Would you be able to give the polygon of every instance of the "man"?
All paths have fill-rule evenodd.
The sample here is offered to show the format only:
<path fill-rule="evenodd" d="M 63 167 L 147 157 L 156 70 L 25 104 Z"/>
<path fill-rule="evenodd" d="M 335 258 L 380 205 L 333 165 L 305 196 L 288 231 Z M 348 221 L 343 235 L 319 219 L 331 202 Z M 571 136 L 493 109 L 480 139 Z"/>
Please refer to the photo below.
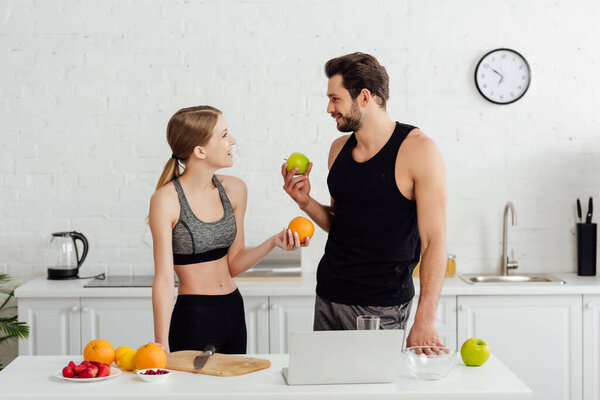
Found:
<path fill-rule="evenodd" d="M 331 197 L 331 206 L 321 205 L 310 196 L 310 174 L 312 163 L 303 175 L 294 178 L 297 168 L 288 173 L 283 164 L 284 189 L 322 229 L 329 232 L 324 254 L 318 266 L 314 330 L 356 329 L 356 316 L 363 314 L 380 315 L 382 329 L 405 329 L 414 295 L 412 273 L 420 258 L 420 295 L 414 323 L 407 338 L 407 346 L 428 345 L 441 345 L 434 322 L 437 305 L 445 273 L 447 255 L 445 238 L 446 200 L 445 167 L 440 153 L 433 141 L 413 126 L 394 122 L 387 114 L 386 103 L 389 97 L 389 79 L 386 71 L 372 55 L 354 53 L 327 61 L 325 68 L 328 81 L 328 112 L 335 119 L 339 132 L 352 132 L 333 141 L 329 153 L 327 182 Z"/>

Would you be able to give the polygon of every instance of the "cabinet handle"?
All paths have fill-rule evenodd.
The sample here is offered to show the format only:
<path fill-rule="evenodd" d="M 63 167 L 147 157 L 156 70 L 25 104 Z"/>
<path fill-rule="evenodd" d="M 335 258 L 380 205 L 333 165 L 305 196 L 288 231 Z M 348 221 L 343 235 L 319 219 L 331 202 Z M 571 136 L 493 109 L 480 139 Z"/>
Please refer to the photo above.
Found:
<path fill-rule="evenodd" d="M 265 303 L 261 303 L 259 306 L 260 309 L 262 310 L 266 310 L 267 308 L 267 304 Z"/>
<path fill-rule="evenodd" d="M 274 310 L 278 309 L 278 307 L 279 307 L 277 303 L 275 303 L 271 305 L 271 309 Z"/>
<path fill-rule="evenodd" d="M 77 312 L 78 311 L 78 307 L 74 305 L 74 306 L 71 307 L 71 311 L 73 312 Z"/>
<path fill-rule="evenodd" d="M 592 302 L 588 302 L 586 305 L 587 310 L 588 309 L 592 309 L 593 308 L 593 304 Z"/>
<path fill-rule="evenodd" d="M 82 308 L 82 312 L 87 313 L 89 310 L 90 309 L 86 306 L 85 306 L 83 307 Z"/>
<path fill-rule="evenodd" d="M 466 310 L 466 306 L 462 304 L 459 306 L 459 311 L 464 311 Z"/>

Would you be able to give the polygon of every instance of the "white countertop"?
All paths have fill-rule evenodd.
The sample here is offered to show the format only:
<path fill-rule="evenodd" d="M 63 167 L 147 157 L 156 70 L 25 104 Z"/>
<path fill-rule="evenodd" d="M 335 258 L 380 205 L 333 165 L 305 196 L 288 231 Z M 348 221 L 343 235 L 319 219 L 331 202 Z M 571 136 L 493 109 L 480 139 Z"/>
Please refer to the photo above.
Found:
<path fill-rule="evenodd" d="M 566 274 L 552 274 L 564 280 L 567 284 L 529 283 L 483 283 L 471 285 L 466 283 L 457 276 L 445 278 L 441 295 L 508 295 L 579 294 L 600 294 L 600 276 L 587 277 L 579 276 L 574 273 Z M 151 297 L 151 287 L 124 288 L 86 288 L 82 287 L 91 280 L 89 279 L 57 281 L 48 280 L 44 277 L 38 277 L 17 288 L 14 295 L 18 298 L 63 297 Z M 299 280 L 236 281 L 243 296 L 309 296 L 315 294 L 316 279 L 314 275 L 308 275 Z M 419 294 L 419 278 L 414 279 L 416 293 Z"/>
<path fill-rule="evenodd" d="M 254 357 L 270 359 L 273 365 L 268 369 L 236 377 L 219 377 L 175 371 L 169 379 L 161 383 L 144 382 L 132 372 L 124 372 L 118 377 L 97 382 L 84 383 L 63 381 L 53 376 L 54 372 L 61 370 L 72 358 L 77 364 L 82 360 L 82 356 L 19 356 L 0 373 L 0 396 L 4 399 L 60 399 L 71 398 L 112 400 L 138 398 L 251 399 L 280 398 L 309 399 L 426 399 L 465 400 L 470 399 L 503 400 L 532 399 L 532 392 L 524 383 L 496 358 L 492 355 L 486 364 L 481 367 L 467 367 L 459 360 L 447 376 L 437 381 L 422 381 L 412 378 L 403 366 L 396 382 L 387 384 L 319 385 L 287 386 L 281 374 L 281 368 L 288 365 L 288 354 L 254 355 Z"/>

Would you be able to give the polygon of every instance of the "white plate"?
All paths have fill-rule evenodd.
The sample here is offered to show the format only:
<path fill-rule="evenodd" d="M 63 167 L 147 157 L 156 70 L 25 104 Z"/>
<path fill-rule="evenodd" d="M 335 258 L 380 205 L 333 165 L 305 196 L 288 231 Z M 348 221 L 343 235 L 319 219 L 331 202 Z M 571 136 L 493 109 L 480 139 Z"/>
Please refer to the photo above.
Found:
<path fill-rule="evenodd" d="M 67 378 L 62 375 L 62 369 L 55 372 L 54 377 L 63 380 L 74 382 L 79 382 L 83 383 L 96 382 L 116 377 L 122 374 L 122 372 L 119 368 L 111 367 L 111 375 L 103 377 L 87 378 Z"/>

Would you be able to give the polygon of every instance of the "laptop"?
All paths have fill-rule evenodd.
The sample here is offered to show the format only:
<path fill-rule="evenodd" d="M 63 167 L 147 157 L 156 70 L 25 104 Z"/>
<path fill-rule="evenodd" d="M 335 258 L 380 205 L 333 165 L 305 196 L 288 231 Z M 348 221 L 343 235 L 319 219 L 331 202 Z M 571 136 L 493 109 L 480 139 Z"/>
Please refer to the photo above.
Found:
<path fill-rule="evenodd" d="M 404 337 L 404 330 L 349 330 L 343 331 L 291 332 L 289 352 L 289 367 L 281 370 L 287 385 L 330 384 L 369 383 L 383 383 L 395 381 L 400 372 L 401 354 Z"/>

